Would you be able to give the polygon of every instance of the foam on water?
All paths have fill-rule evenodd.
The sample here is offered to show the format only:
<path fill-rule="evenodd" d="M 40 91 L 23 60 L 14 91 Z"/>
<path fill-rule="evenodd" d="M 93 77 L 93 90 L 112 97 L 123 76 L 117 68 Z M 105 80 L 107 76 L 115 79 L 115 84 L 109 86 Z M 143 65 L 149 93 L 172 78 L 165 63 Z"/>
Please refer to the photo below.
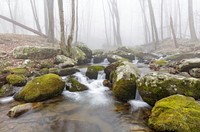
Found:
<path fill-rule="evenodd" d="M 136 111 L 140 108 L 148 107 L 152 107 L 145 102 L 140 100 L 131 100 L 127 102 L 131 105 L 131 107 L 132 111 Z"/>
<path fill-rule="evenodd" d="M 0 98 L 0 104 L 6 104 L 14 101 L 14 98 L 12 97 L 6 97 L 4 98 Z"/>

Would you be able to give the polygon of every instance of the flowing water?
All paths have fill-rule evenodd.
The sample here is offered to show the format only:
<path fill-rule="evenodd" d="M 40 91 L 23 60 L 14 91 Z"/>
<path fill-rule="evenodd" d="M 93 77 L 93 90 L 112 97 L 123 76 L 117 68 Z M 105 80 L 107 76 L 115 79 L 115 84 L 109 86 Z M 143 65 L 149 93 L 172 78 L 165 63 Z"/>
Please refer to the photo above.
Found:
<path fill-rule="evenodd" d="M 147 104 L 141 100 L 141 97 L 137 94 L 136 100 L 129 101 L 130 105 L 121 103 L 113 99 L 112 93 L 108 88 L 103 86 L 103 81 L 106 75 L 102 72 L 99 72 L 98 79 L 96 80 L 91 80 L 85 77 L 85 70 L 83 67 L 80 72 L 74 74 L 78 80 L 80 82 L 86 85 L 89 89 L 85 91 L 81 92 L 70 92 L 65 90 L 62 95 L 53 99 L 43 102 L 43 107 L 40 109 L 30 111 L 14 119 L 9 118 L 6 114 L 11 108 L 20 103 L 15 101 L 11 97 L 0 99 L 0 132 L 126 132 L 135 131 L 133 132 L 152 131 L 148 128 L 143 115 L 144 113 L 139 110 L 141 108 L 150 108 Z M 68 78 L 63 77 L 63 81 Z"/>

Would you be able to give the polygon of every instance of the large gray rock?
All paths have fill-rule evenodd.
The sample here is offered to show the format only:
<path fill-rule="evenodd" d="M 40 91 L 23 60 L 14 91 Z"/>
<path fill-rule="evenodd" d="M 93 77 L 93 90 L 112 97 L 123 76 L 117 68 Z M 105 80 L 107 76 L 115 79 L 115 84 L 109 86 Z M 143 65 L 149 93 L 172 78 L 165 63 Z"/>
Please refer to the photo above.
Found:
<path fill-rule="evenodd" d="M 199 78 L 200 78 L 200 68 L 194 68 L 190 70 L 189 73 L 192 77 Z"/>
<path fill-rule="evenodd" d="M 55 59 L 56 59 L 56 63 L 60 64 L 61 63 L 63 64 L 61 65 L 66 65 L 66 67 L 70 66 L 68 67 L 73 66 L 77 64 L 77 62 L 70 58 L 63 55 L 57 55 Z"/>
<path fill-rule="evenodd" d="M 179 53 L 181 54 L 177 54 L 169 56 L 164 59 L 174 61 L 179 61 L 185 59 L 198 58 L 200 58 L 200 53 Z"/>
<path fill-rule="evenodd" d="M 129 60 L 118 55 L 109 54 L 108 56 L 107 54 L 107 58 L 110 63 L 112 63 L 120 60 L 124 61 L 128 61 Z"/>
<path fill-rule="evenodd" d="M 200 80 L 195 78 L 189 78 L 181 76 L 169 74 L 167 73 L 158 73 L 154 72 L 156 73 L 150 73 L 137 80 L 137 87 L 141 96 L 145 102 L 146 102 L 152 106 L 154 106 L 155 102 L 163 98 L 176 94 L 180 94 L 193 97 L 196 99 L 199 99 L 200 97 Z"/>
<path fill-rule="evenodd" d="M 115 97 L 119 100 L 125 102 L 127 101 L 135 98 L 136 90 L 136 80 L 137 80 L 139 76 L 139 72 L 136 66 L 133 64 L 127 61 L 123 61 L 112 73 L 111 71 L 111 82 L 113 83 L 112 90 Z"/>
<path fill-rule="evenodd" d="M 194 58 L 192 59 L 188 59 L 182 60 L 178 66 L 178 70 L 181 72 L 189 72 L 190 69 L 195 68 L 200 68 L 200 58 Z"/>
<path fill-rule="evenodd" d="M 71 51 L 72 55 L 72 59 L 76 61 L 78 64 L 83 64 L 88 63 L 92 60 L 90 59 L 88 59 L 86 55 L 82 50 L 77 47 L 72 47 Z"/>
<path fill-rule="evenodd" d="M 43 59 L 50 58 L 56 56 L 56 55 L 59 51 L 59 49 L 50 48 L 46 47 L 38 47 L 34 46 L 36 47 L 30 46 L 21 46 L 16 48 L 12 51 L 12 53 L 14 58 L 19 59 Z"/>
<path fill-rule="evenodd" d="M 93 53 L 93 61 L 94 63 L 98 63 L 103 62 L 106 57 L 107 57 L 106 53 L 102 50 L 95 50 Z"/>
<path fill-rule="evenodd" d="M 74 45 L 84 52 L 86 55 L 87 59 L 91 59 L 92 57 L 92 50 L 87 47 L 87 45 L 81 42 L 76 42 Z"/>

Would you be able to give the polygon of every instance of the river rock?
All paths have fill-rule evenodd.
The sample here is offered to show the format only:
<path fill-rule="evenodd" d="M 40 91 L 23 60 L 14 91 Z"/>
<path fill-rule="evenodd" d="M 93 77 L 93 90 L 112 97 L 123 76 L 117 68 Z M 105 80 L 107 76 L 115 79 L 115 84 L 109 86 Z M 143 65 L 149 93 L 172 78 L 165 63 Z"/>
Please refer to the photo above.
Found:
<path fill-rule="evenodd" d="M 106 53 L 103 52 L 105 51 L 99 50 L 95 50 L 93 53 L 93 62 L 95 63 L 99 63 L 103 62 L 106 57 L 107 57 Z"/>
<path fill-rule="evenodd" d="M 130 49 L 126 47 L 119 47 L 119 48 L 111 52 L 113 55 L 117 55 L 127 59 L 131 61 L 135 59 L 135 53 Z"/>
<path fill-rule="evenodd" d="M 23 104 L 15 106 L 9 110 L 10 111 L 6 114 L 11 118 L 15 118 L 29 111 L 41 108 L 43 106 L 42 103 L 25 103 L 27 104 Z"/>
<path fill-rule="evenodd" d="M 13 57 L 17 59 L 45 59 L 54 57 L 59 51 L 58 49 L 51 48 L 45 47 L 29 46 L 18 46 L 20 47 L 16 47 L 12 52 Z"/>
<path fill-rule="evenodd" d="M 107 58 L 110 63 L 111 63 L 122 60 L 123 61 L 127 61 L 129 60 L 118 55 L 109 54 L 108 56 L 107 54 Z"/>
<path fill-rule="evenodd" d="M 70 76 L 67 81 L 66 85 L 66 89 L 70 91 L 71 92 L 77 92 L 81 91 L 88 90 L 88 87 L 85 85 L 79 82 L 74 76 Z"/>
<path fill-rule="evenodd" d="M 17 89 L 13 87 L 13 86 L 9 84 L 6 84 L 1 87 L 0 88 L 0 97 L 5 97 L 14 95 L 16 93 Z"/>
<path fill-rule="evenodd" d="M 148 63 L 153 60 L 159 59 L 159 56 L 149 53 L 139 52 L 136 54 L 136 56 L 139 62 L 143 62 Z"/>
<path fill-rule="evenodd" d="M 105 67 L 104 66 L 96 65 L 91 65 L 93 66 L 88 66 L 86 73 L 86 76 L 91 79 L 97 79 L 99 71 L 103 71 Z"/>
<path fill-rule="evenodd" d="M 87 59 L 91 59 L 92 57 L 92 50 L 87 47 L 87 45 L 81 42 L 76 42 L 74 45 L 84 52 L 86 55 Z"/>
<path fill-rule="evenodd" d="M 180 72 L 189 72 L 190 69 L 195 68 L 200 68 L 200 58 L 194 58 L 190 59 L 186 59 L 181 61 L 177 68 Z"/>
<path fill-rule="evenodd" d="M 6 77 L 6 78 L 9 84 L 13 85 L 14 86 L 24 86 L 25 85 L 27 81 L 25 77 L 22 75 L 11 74 Z"/>
<path fill-rule="evenodd" d="M 54 74 L 48 74 L 35 78 L 29 82 L 27 84 L 23 89 L 16 94 L 15 93 L 14 99 L 18 101 L 32 102 L 36 102 L 46 100 L 52 98 L 61 94 L 64 88 L 65 84 L 58 75 Z"/>
<path fill-rule="evenodd" d="M 172 96 L 165 98 L 162 99 L 157 102 L 156 103 L 152 110 L 152 113 L 148 121 L 148 123 L 149 127 L 150 127 L 157 131 L 166 131 L 185 132 L 190 132 L 188 131 L 195 132 L 199 132 L 200 130 L 200 104 L 193 99 L 195 98 L 178 95 L 172 95 Z"/>
<path fill-rule="evenodd" d="M 200 78 L 200 68 L 194 68 L 190 70 L 189 73 L 192 77 L 199 78 Z"/>
<path fill-rule="evenodd" d="M 92 60 L 90 59 L 88 59 L 86 55 L 82 50 L 77 47 L 73 47 L 71 48 L 71 52 L 72 56 L 71 54 L 73 60 L 74 60 L 79 64 L 83 64 L 88 63 Z"/>
<path fill-rule="evenodd" d="M 185 59 L 198 58 L 200 58 L 200 53 L 179 53 L 181 54 L 177 54 L 169 56 L 164 59 L 174 61 L 179 61 Z"/>
<path fill-rule="evenodd" d="M 200 80 L 195 78 L 190 77 L 190 78 L 178 75 L 174 75 L 166 73 L 161 73 L 153 72 L 155 73 L 150 73 L 137 80 L 137 87 L 141 96 L 143 100 L 152 106 L 154 106 L 155 102 L 163 98 L 176 94 L 180 94 L 193 97 L 196 99 L 200 99 Z"/>
<path fill-rule="evenodd" d="M 58 68 L 57 73 L 60 77 L 61 76 L 66 76 L 71 75 L 77 72 L 79 72 L 79 69 L 71 67 L 67 68 L 59 69 Z"/>
<path fill-rule="evenodd" d="M 137 68 L 134 64 L 127 61 L 123 61 L 120 66 L 117 67 L 111 74 L 112 74 L 111 77 L 113 85 L 112 90 L 115 97 L 119 100 L 125 102 L 127 101 L 135 98 L 136 90 L 136 80 L 139 76 L 139 72 Z"/>
<path fill-rule="evenodd" d="M 0 87 L 1 87 L 5 84 L 7 83 L 7 79 L 5 78 L 9 75 L 7 74 L 0 74 Z"/>
<path fill-rule="evenodd" d="M 70 67 L 76 65 L 76 62 L 72 59 L 63 55 L 57 55 L 56 58 L 56 60 L 55 60 L 57 64 L 58 64 L 62 63 L 60 64 L 65 65 L 65 69 L 66 67 Z M 64 68 L 63 66 L 62 68 Z"/>

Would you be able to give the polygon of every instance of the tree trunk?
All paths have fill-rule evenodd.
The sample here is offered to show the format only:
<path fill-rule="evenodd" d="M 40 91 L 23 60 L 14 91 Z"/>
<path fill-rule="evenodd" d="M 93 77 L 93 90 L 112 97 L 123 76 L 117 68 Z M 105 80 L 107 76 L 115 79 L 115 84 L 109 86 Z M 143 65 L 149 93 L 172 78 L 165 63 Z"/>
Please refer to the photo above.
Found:
<path fill-rule="evenodd" d="M 48 30 L 49 25 L 48 18 L 48 13 L 47 2 L 49 1 L 45 0 L 44 1 L 44 23 L 45 29 L 45 33 L 48 37 L 48 31 L 49 29 Z"/>
<path fill-rule="evenodd" d="M 78 20 L 79 8 L 79 4 L 78 0 L 76 0 L 76 31 L 75 36 L 76 34 L 75 39 L 76 43 L 78 40 L 78 28 L 79 30 Z"/>
<path fill-rule="evenodd" d="M 61 53 L 65 55 L 69 55 L 67 53 L 67 48 L 65 42 L 65 38 L 64 23 L 64 17 L 63 4 L 63 0 L 58 0 L 59 15 L 60 21 L 60 42 L 61 40 L 60 45 Z"/>
<path fill-rule="evenodd" d="M 163 40 L 163 10 L 164 0 L 161 0 L 161 28 L 160 26 L 161 30 L 161 40 Z"/>
<path fill-rule="evenodd" d="M 36 25 L 37 28 L 39 32 L 42 32 L 41 29 L 39 22 L 39 17 L 38 19 L 37 11 L 36 7 L 35 0 L 30 0 L 31 5 L 34 18 Z"/>
<path fill-rule="evenodd" d="M 182 27 L 181 18 L 181 14 L 180 1 L 178 0 L 178 4 L 179 16 L 179 26 L 180 38 L 182 38 Z"/>
<path fill-rule="evenodd" d="M 0 18 L 12 23 L 18 26 L 31 32 L 40 36 L 47 38 L 47 36 L 46 35 L 42 33 L 27 26 L 15 21 L 4 16 L 0 15 Z"/>
<path fill-rule="evenodd" d="M 8 4 L 10 16 L 13 21 L 14 19 L 13 14 L 11 8 L 11 7 L 10 3 L 11 5 L 10 0 L 8 0 Z M 16 33 L 16 28 L 14 23 L 13 26 L 13 33 Z"/>
<path fill-rule="evenodd" d="M 67 46 L 69 55 L 71 55 L 71 47 L 73 40 L 74 33 L 75 21 L 75 0 L 72 0 L 72 4 L 71 6 L 72 12 L 71 10 L 72 15 L 71 20 L 71 25 L 70 34 L 68 35 Z"/>
<path fill-rule="evenodd" d="M 172 17 L 170 15 L 170 22 L 171 32 L 172 34 L 175 47 L 178 48 L 177 40 L 176 39 L 176 35 L 174 29 Z"/>
<path fill-rule="evenodd" d="M 54 36 L 55 38 L 54 31 L 54 0 L 49 0 L 47 1 L 48 15 L 48 19 L 49 17 L 48 22 L 49 20 L 48 24 L 49 28 L 48 26 L 48 42 L 52 42 L 53 43 L 55 39 Z"/>
<path fill-rule="evenodd" d="M 189 26 L 191 38 L 192 40 L 197 41 L 198 40 L 196 34 L 194 25 L 193 10 L 193 0 L 188 0 L 188 10 L 189 22 Z"/>
<path fill-rule="evenodd" d="M 104 4 L 104 0 L 102 0 L 103 10 L 104 15 L 104 19 L 105 33 L 108 46 L 110 43 L 108 38 L 107 25 L 106 18 L 106 14 Z"/>

